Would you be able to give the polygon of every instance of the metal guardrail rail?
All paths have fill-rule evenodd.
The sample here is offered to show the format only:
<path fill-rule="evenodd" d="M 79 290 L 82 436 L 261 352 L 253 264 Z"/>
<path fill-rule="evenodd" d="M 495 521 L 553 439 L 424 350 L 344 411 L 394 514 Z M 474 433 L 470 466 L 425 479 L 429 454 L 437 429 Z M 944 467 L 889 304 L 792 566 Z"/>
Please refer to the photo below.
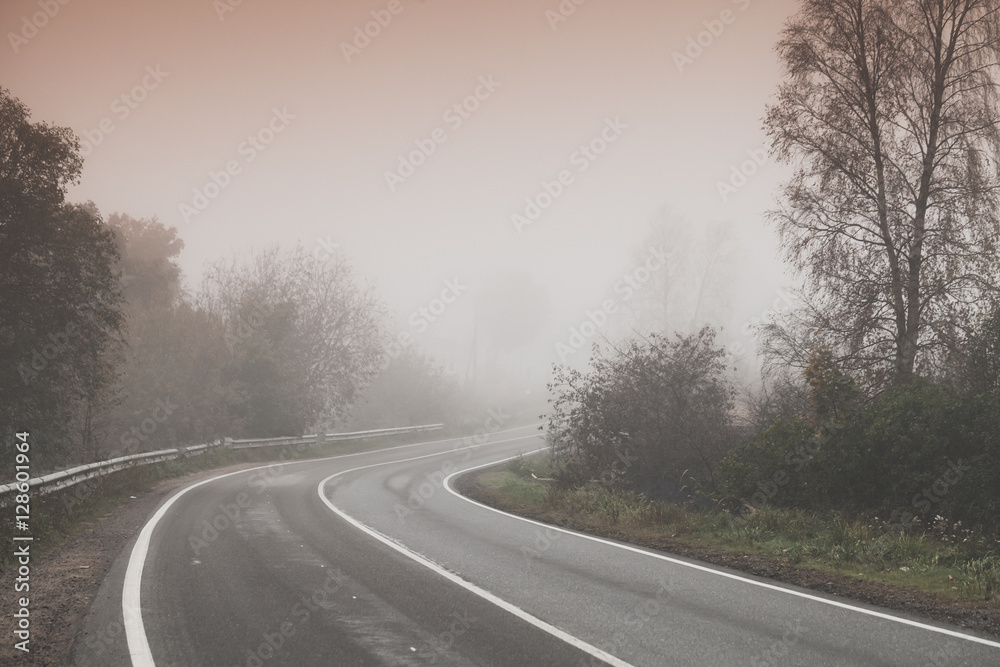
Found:
<path fill-rule="evenodd" d="M 223 447 L 236 450 L 287 445 L 308 444 L 318 444 L 355 439 L 361 439 L 389 435 L 439 430 L 443 428 L 443 423 L 419 426 L 382 429 L 345 433 L 332 433 L 295 437 L 235 440 L 228 438 L 222 441 L 198 445 L 123 456 L 104 461 L 77 466 L 30 479 L 26 481 L 33 492 L 41 495 L 69 487 L 89 479 L 131 467 L 202 454 L 212 449 Z M 17 491 L 21 481 L 0 485 L 0 496 Z"/>

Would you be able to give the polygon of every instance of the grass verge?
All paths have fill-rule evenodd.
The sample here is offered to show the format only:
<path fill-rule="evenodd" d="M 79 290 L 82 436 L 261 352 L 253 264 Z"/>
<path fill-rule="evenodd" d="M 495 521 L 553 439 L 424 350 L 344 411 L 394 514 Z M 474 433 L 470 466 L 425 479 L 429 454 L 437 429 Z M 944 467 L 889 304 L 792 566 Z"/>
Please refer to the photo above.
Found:
<path fill-rule="evenodd" d="M 876 517 L 869 521 L 849 520 L 833 512 L 826 515 L 767 507 L 744 515 L 655 502 L 638 493 L 614 491 L 593 485 L 566 490 L 547 480 L 552 474 L 552 463 L 544 456 L 514 459 L 502 467 L 479 472 L 475 480 L 479 499 L 511 512 L 586 532 L 665 549 L 727 554 L 731 556 L 764 559 L 779 566 L 934 594 L 947 599 L 974 601 L 1000 612 L 1000 541 L 994 536 L 980 535 L 956 525 L 940 522 L 903 532 L 888 531 Z"/>

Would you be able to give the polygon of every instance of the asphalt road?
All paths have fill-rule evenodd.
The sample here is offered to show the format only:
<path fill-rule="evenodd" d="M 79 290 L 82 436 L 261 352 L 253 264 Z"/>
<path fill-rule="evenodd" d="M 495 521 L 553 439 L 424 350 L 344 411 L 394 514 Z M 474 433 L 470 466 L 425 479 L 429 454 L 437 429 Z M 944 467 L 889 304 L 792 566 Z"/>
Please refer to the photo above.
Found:
<path fill-rule="evenodd" d="M 449 476 L 542 447 L 537 430 L 527 427 L 478 439 L 435 441 L 315 461 L 282 464 L 212 478 L 179 491 L 165 502 L 112 568 L 83 624 L 73 656 L 76 665 L 495 665 L 1000 665 L 1000 643 L 951 628 L 719 568 L 544 526 L 480 506 L 451 491 Z"/>

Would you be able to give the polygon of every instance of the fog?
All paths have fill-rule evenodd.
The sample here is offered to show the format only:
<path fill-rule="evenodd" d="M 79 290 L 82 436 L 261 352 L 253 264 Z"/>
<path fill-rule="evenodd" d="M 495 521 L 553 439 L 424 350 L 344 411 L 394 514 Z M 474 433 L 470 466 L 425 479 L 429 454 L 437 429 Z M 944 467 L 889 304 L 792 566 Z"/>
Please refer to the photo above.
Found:
<path fill-rule="evenodd" d="M 179 259 L 189 288 L 195 291 L 208 262 L 271 244 L 302 245 L 319 259 L 339 253 L 379 292 L 391 312 L 396 340 L 430 353 L 458 378 L 529 390 L 545 385 L 553 361 L 583 366 L 591 344 L 657 328 L 689 329 L 707 321 L 723 328 L 719 338 L 750 377 L 757 365 L 749 325 L 772 309 L 790 280 L 776 257 L 775 234 L 763 219 L 787 170 L 768 159 L 760 120 L 781 76 L 772 45 L 795 4 L 787 0 L 717 0 L 713 2 L 571 1 L 469 3 L 452 0 L 348 2 L 232 0 L 46 2 L 11 0 L 0 5 L 0 22 L 9 43 L 0 52 L 4 86 L 32 110 L 34 120 L 70 127 L 79 135 L 86 160 L 81 181 L 68 192 L 70 201 L 94 201 L 105 218 L 116 211 L 177 227 L 186 247 Z"/>

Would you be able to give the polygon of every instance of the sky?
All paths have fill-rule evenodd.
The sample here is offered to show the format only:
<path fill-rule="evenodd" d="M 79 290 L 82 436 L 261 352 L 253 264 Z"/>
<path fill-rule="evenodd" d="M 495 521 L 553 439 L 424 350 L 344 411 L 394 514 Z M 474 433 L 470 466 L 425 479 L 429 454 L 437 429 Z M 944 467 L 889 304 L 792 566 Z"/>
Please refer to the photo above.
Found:
<path fill-rule="evenodd" d="M 506 342 L 495 355 L 520 381 L 545 381 L 550 361 L 585 362 L 585 352 L 559 355 L 559 349 L 643 256 L 652 224 L 670 218 L 695 231 L 724 223 L 732 230 L 740 256 L 727 277 L 732 307 L 721 342 L 753 347 L 744 325 L 768 310 L 791 281 L 778 257 L 775 231 L 763 221 L 790 169 L 766 158 L 762 118 L 783 76 L 774 49 L 782 25 L 797 9 L 793 0 L 654 1 L 650 0 L 377 0 L 373 2 L 229 0 L 4 0 L 0 5 L 0 83 L 32 110 L 32 119 L 72 128 L 80 137 L 86 159 L 81 182 L 68 193 L 72 201 L 94 201 L 105 217 L 116 211 L 176 226 L 186 246 L 179 260 L 193 289 L 208 262 L 276 243 L 288 248 L 300 243 L 319 256 L 332 246 L 355 268 L 359 281 L 373 284 L 397 317 L 392 326 L 460 375 L 490 324 Z M 484 315 L 491 294 L 505 306 Z"/>

